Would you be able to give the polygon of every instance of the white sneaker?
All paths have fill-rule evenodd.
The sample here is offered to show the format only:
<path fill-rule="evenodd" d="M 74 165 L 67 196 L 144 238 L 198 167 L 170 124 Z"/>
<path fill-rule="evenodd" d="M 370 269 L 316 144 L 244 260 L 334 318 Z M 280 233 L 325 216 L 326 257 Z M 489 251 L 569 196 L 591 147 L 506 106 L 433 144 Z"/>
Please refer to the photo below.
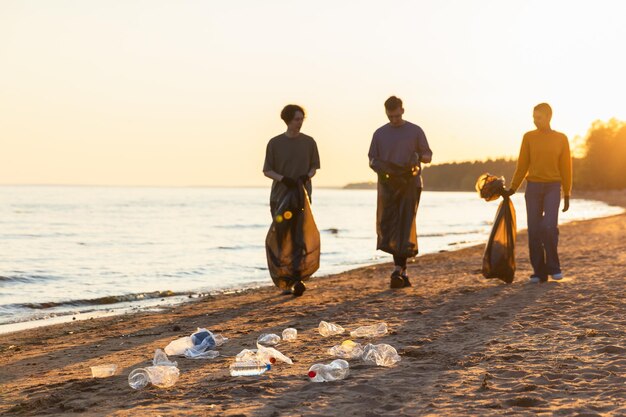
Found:
<path fill-rule="evenodd" d="M 541 279 L 539 277 L 535 276 L 531 276 L 529 280 L 530 283 L 532 284 L 536 284 L 541 282 Z"/>
<path fill-rule="evenodd" d="M 552 279 L 558 281 L 563 279 L 564 277 L 562 273 L 552 274 L 551 277 Z"/>

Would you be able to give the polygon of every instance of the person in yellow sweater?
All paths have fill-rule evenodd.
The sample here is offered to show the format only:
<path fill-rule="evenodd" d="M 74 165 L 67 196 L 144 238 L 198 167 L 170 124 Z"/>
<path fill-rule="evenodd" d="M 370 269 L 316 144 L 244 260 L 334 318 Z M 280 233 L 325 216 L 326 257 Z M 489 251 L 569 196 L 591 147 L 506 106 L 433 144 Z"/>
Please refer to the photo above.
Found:
<path fill-rule="evenodd" d="M 561 280 L 563 276 L 558 255 L 558 214 L 562 189 L 564 200 L 563 212 L 568 211 L 572 185 L 572 165 L 569 144 L 566 135 L 551 129 L 552 108 L 546 103 L 542 103 L 534 107 L 533 115 L 534 123 L 537 129 L 526 133 L 523 138 L 515 173 L 509 190 L 505 193 L 510 196 L 518 189 L 525 178 L 527 182 L 525 193 L 530 259 L 533 270 L 530 283 L 547 282 L 549 275 L 555 280 Z"/>

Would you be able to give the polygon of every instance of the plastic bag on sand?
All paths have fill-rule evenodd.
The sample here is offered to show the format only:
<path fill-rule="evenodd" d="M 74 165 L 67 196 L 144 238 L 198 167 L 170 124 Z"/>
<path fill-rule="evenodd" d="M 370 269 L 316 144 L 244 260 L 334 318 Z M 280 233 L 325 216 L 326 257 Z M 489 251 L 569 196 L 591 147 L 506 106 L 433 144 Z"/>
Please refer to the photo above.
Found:
<path fill-rule="evenodd" d="M 318 328 L 319 332 L 323 337 L 328 337 L 328 336 L 341 334 L 345 332 L 345 329 L 341 326 L 337 324 L 324 321 L 320 321 Z"/>
<path fill-rule="evenodd" d="M 368 326 L 363 326 L 358 328 L 350 333 L 351 337 L 355 338 L 360 337 L 373 337 L 382 336 L 388 333 L 388 329 L 387 324 L 383 322 Z"/>
<path fill-rule="evenodd" d="M 262 334 L 258 337 L 257 342 L 257 344 L 260 344 L 266 346 L 273 346 L 279 344 L 281 340 L 281 337 L 275 334 Z"/>
<path fill-rule="evenodd" d="M 174 356 L 183 356 L 186 349 L 194 346 L 191 337 L 187 336 L 182 338 L 177 339 L 171 342 L 166 346 L 164 350 L 167 355 Z"/>
<path fill-rule="evenodd" d="M 203 328 L 199 328 L 192 335 L 174 340 L 167 345 L 164 352 L 169 355 L 177 355 L 195 359 L 201 359 L 214 358 L 220 355 L 218 352 L 212 349 L 220 346 L 225 343 L 228 339 L 218 334 L 215 334 Z"/>
<path fill-rule="evenodd" d="M 346 340 L 339 345 L 334 346 L 327 351 L 332 356 L 345 359 L 353 359 L 361 357 L 363 353 L 363 347 L 361 344 L 353 342 L 352 340 Z"/>
<path fill-rule="evenodd" d="M 383 366 L 387 367 L 392 366 L 401 360 L 401 358 L 398 354 L 395 348 L 387 344 L 379 344 L 375 345 L 371 344 L 367 344 L 364 349 L 362 357 L 363 361 L 374 363 L 379 366 Z"/>

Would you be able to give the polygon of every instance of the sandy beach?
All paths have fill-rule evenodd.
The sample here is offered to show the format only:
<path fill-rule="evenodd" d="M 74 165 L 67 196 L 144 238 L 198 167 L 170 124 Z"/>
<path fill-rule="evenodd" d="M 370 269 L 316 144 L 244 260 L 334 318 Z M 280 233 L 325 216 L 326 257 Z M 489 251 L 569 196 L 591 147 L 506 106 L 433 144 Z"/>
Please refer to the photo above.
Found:
<path fill-rule="evenodd" d="M 303 298 L 284 297 L 273 287 L 203 298 L 160 312 L 147 312 L 63 324 L 0 335 L 0 415 L 51 415 L 182 416 L 211 415 L 238 416 L 364 416 L 467 415 L 626 416 L 626 214 L 611 217 L 570 223 L 560 227 L 560 254 L 566 280 L 538 285 L 527 284 L 530 269 L 525 231 L 518 234 L 516 280 L 510 285 L 480 276 L 483 246 L 418 257 L 409 267 L 413 288 L 389 290 L 389 265 L 372 266 L 311 280 Z M 403 358 L 398 365 L 386 369 L 351 359 L 351 373 L 346 380 L 327 383 L 311 383 L 305 374 L 312 363 L 331 361 L 326 349 L 350 337 L 346 334 L 324 338 L 316 331 L 320 320 L 335 322 L 349 330 L 384 320 L 391 331 L 383 337 L 355 341 L 392 344 Z M 216 360 L 193 360 L 175 356 L 181 373 L 177 385 L 167 389 L 152 387 L 135 391 L 128 386 L 127 378 L 130 370 L 150 364 L 154 351 L 202 326 L 229 338 Z M 286 327 L 298 328 L 298 341 L 278 344 L 277 348 L 295 361 L 293 365 L 279 364 L 260 377 L 231 377 L 227 371 L 233 356 L 244 348 L 253 348 L 260 333 L 279 333 Z M 626 207 L 626 191 L 576 195 Z M 117 363 L 118 373 L 110 378 L 92 379 L 90 365 Z"/>

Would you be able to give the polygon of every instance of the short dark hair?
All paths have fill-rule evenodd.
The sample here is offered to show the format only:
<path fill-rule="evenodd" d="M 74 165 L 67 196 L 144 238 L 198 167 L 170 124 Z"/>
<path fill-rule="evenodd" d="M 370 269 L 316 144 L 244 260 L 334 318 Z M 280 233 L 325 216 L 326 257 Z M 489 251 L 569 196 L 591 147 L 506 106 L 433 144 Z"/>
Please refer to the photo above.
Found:
<path fill-rule="evenodd" d="M 386 110 L 388 111 L 392 111 L 402 107 L 403 103 L 401 99 L 395 96 L 391 96 L 385 101 L 384 105 Z"/>
<path fill-rule="evenodd" d="M 280 118 L 287 124 L 291 122 L 295 116 L 296 112 L 300 111 L 303 115 L 305 115 L 305 111 L 304 110 L 301 106 L 293 104 L 290 104 L 285 106 L 281 112 Z"/>
<path fill-rule="evenodd" d="M 547 103 L 540 103 L 534 107 L 534 111 L 538 111 L 543 113 L 546 114 L 550 119 L 552 116 L 552 110 L 551 106 Z"/>

